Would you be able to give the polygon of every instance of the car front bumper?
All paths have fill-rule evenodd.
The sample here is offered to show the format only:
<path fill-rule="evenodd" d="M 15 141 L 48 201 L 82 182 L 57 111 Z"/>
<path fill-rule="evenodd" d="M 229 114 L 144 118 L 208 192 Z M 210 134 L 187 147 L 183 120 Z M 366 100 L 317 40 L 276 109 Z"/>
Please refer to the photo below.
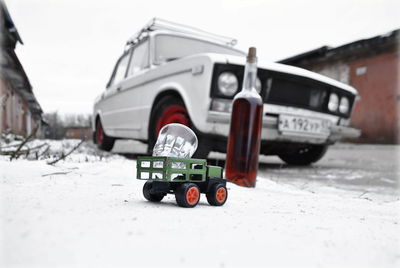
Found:
<path fill-rule="evenodd" d="M 337 125 L 339 118 L 333 121 L 329 129 L 329 135 L 319 136 L 314 134 L 302 133 L 283 133 L 278 130 L 278 114 L 274 115 L 264 115 L 263 117 L 261 137 L 262 141 L 273 141 L 292 142 L 318 144 L 331 144 L 343 138 L 355 138 L 361 135 L 361 131 L 351 127 Z M 229 132 L 229 127 L 231 114 L 222 112 L 210 111 L 209 110 L 207 118 L 207 124 L 211 130 L 211 134 L 227 136 Z M 313 117 L 317 117 L 319 115 L 313 115 Z M 301 115 L 306 117 L 309 115 Z"/>

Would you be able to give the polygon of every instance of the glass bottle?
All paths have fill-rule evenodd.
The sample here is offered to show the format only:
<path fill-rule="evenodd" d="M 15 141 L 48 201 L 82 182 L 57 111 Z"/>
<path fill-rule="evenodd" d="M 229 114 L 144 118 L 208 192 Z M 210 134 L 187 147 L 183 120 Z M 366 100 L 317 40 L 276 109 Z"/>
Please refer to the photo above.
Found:
<path fill-rule="evenodd" d="M 255 187 L 258 165 L 258 158 L 260 149 L 261 127 L 263 111 L 263 102 L 261 97 L 257 92 L 255 87 L 257 74 L 257 65 L 256 48 L 250 47 L 246 64 L 242 89 L 233 99 L 232 111 L 226 159 L 225 175 L 227 180 L 241 186 L 251 187 Z"/>

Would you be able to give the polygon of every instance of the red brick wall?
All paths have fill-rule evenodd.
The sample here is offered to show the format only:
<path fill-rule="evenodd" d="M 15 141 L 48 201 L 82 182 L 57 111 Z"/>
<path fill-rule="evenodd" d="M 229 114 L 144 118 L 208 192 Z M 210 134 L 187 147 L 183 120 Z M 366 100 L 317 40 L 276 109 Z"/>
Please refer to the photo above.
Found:
<path fill-rule="evenodd" d="M 11 130 L 13 133 L 25 136 L 27 135 L 27 119 L 28 109 L 27 102 L 23 99 L 21 95 L 11 88 L 8 85 L 3 79 L 0 79 L 0 99 L 2 102 L 2 106 L 0 112 L 0 132 Z M 39 124 L 36 119 L 32 125 L 32 129 L 34 129 L 33 126 Z M 8 96 L 4 99 L 3 96 Z"/>
<path fill-rule="evenodd" d="M 396 143 L 400 143 L 400 114 L 400 83 L 399 72 L 400 58 L 398 52 L 394 51 L 375 55 L 362 57 L 349 61 L 343 60 L 332 62 L 319 63 L 315 65 L 305 66 L 309 69 L 345 83 L 349 83 L 358 90 L 361 98 L 356 104 L 352 117 L 352 126 L 362 130 L 362 135 L 357 139 L 349 140 L 353 142 L 370 143 L 382 143 L 387 144 Z"/>
<path fill-rule="evenodd" d="M 26 134 L 24 123 L 25 111 L 27 105 L 25 101 L 19 94 L 14 91 L 11 97 L 11 125 L 7 127 L 11 127 L 13 133 L 25 136 Z"/>
<path fill-rule="evenodd" d="M 356 104 L 352 119 L 352 125 L 362 130 L 363 134 L 357 141 L 359 142 L 378 143 L 399 143 L 399 127 L 398 123 L 399 117 L 399 110 L 398 110 L 400 91 L 399 76 L 399 54 L 395 52 L 391 52 L 348 62 L 350 69 L 350 84 L 359 90 L 361 100 Z"/>
<path fill-rule="evenodd" d="M 91 139 L 92 135 L 91 130 L 91 128 L 67 128 L 65 134 L 65 138 L 70 139 L 82 139 L 83 137 L 86 139 Z"/>

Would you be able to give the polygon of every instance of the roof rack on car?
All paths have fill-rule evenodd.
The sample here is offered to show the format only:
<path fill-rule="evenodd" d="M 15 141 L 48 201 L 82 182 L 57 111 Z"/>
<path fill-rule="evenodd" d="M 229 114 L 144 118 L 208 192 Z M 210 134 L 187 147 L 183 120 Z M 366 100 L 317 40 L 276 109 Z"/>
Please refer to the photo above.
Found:
<path fill-rule="evenodd" d="M 144 37 L 146 36 L 148 32 L 156 30 L 167 30 L 175 32 L 190 34 L 197 35 L 221 44 L 226 45 L 232 46 L 236 45 L 237 41 L 236 39 L 231 38 L 213 34 L 196 28 L 172 22 L 158 18 L 153 18 L 149 23 L 144 26 L 141 30 L 134 35 L 127 41 L 127 45 L 133 45 L 140 41 Z"/>

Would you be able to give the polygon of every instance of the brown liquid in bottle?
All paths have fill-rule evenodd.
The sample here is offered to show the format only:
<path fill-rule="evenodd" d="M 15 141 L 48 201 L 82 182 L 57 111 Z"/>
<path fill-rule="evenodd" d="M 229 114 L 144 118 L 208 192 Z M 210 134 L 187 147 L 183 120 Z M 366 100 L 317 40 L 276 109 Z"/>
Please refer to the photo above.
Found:
<path fill-rule="evenodd" d="M 263 105 L 260 98 L 245 98 L 239 96 L 234 101 L 232 109 L 232 119 L 228 143 L 226 165 L 226 179 L 238 185 L 249 187 L 255 187 L 258 165 L 258 159 L 260 147 L 260 139 Z"/>
<path fill-rule="evenodd" d="M 258 159 L 260 148 L 260 143 L 261 127 L 263 112 L 263 102 L 261 97 L 257 92 L 255 88 L 255 84 L 257 73 L 257 61 L 255 48 L 250 48 L 246 63 L 245 74 L 243 82 L 243 88 L 234 98 L 232 109 L 231 121 L 226 158 L 225 176 L 227 180 L 242 186 L 251 187 L 255 187 L 258 165 Z"/>

